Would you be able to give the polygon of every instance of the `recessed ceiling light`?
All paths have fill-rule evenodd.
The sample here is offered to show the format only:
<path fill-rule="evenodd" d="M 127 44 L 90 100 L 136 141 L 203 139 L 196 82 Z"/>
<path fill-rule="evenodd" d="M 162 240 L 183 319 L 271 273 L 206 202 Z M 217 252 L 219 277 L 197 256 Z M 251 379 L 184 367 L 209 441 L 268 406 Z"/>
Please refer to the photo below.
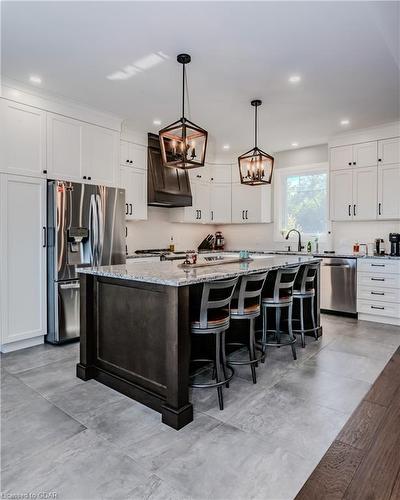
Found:
<path fill-rule="evenodd" d="M 42 82 L 42 81 L 41 77 L 40 77 L 36 75 L 31 75 L 29 78 L 30 82 L 36 84 L 41 84 Z"/>
<path fill-rule="evenodd" d="M 343 126 L 349 125 L 350 123 L 349 119 L 344 119 L 342 120 L 341 120 L 340 124 Z"/>
<path fill-rule="evenodd" d="M 154 119 L 153 122 L 153 124 L 157 126 L 161 125 L 162 121 L 161 123 L 161 120 L 157 119 Z"/>
<path fill-rule="evenodd" d="M 292 83 L 297 83 L 301 81 L 301 76 L 297 75 L 293 75 L 289 77 L 289 82 Z"/>
<path fill-rule="evenodd" d="M 225 144 L 224 146 L 223 144 L 223 149 L 225 150 L 229 150 L 230 149 L 230 145 L 229 144 Z"/>
<path fill-rule="evenodd" d="M 294 142 L 290 145 L 292 145 L 292 147 L 298 147 L 299 143 L 298 142 Z"/>

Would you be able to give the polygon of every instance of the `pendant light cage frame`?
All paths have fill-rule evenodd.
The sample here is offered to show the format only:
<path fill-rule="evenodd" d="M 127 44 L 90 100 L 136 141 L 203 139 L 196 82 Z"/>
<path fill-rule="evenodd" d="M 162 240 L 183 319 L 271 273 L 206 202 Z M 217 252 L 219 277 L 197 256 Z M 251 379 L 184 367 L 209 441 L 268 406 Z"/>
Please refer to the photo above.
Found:
<path fill-rule="evenodd" d="M 238 164 L 240 176 L 240 180 L 242 184 L 251 186 L 266 185 L 271 184 L 274 164 L 274 158 L 270 155 L 259 148 L 257 144 L 258 122 L 257 109 L 262 104 L 262 100 L 251 100 L 251 105 L 255 107 L 255 146 L 250 150 L 238 157 Z"/>
<path fill-rule="evenodd" d="M 190 55 L 186 54 L 181 54 L 177 56 L 177 61 L 183 66 L 182 83 L 182 117 L 178 120 L 159 131 L 159 140 L 163 165 L 167 167 L 185 169 L 185 170 L 204 166 L 208 139 L 208 132 L 185 117 L 185 102 L 186 64 L 190 63 L 191 59 Z"/>

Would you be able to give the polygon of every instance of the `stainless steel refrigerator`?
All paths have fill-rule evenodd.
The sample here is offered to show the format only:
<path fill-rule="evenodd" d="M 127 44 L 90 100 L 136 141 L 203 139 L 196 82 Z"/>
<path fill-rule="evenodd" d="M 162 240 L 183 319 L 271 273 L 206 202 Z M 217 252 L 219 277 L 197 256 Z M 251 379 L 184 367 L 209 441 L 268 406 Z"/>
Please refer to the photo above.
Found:
<path fill-rule="evenodd" d="M 48 237 L 47 241 L 48 293 L 48 332 L 46 341 L 57 344 L 79 337 L 80 332 L 79 317 L 80 313 L 79 278 L 77 272 L 77 267 L 109 265 L 125 263 L 125 190 L 123 189 L 61 181 L 49 181 L 47 196 L 47 215 Z"/>

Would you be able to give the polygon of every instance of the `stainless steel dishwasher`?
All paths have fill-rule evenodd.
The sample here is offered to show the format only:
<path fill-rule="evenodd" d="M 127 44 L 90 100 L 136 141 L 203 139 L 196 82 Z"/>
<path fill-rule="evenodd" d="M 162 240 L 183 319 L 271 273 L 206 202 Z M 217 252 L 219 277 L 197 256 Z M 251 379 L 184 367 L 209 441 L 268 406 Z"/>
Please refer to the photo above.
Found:
<path fill-rule="evenodd" d="M 357 259 L 349 257 L 348 258 L 334 257 L 322 257 L 321 268 L 321 310 L 356 314 L 357 292 Z"/>

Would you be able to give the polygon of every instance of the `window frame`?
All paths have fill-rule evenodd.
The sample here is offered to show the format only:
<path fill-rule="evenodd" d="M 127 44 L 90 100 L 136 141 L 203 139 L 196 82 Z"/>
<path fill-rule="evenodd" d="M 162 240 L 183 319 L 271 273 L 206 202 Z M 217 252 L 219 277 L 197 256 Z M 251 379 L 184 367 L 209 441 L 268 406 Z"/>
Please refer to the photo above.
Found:
<path fill-rule="evenodd" d="M 283 201 L 285 197 L 284 181 L 288 176 L 321 173 L 325 173 L 327 181 L 326 190 L 326 233 L 321 233 L 318 237 L 320 242 L 326 242 L 328 234 L 330 230 L 330 216 L 329 212 L 330 206 L 329 196 L 330 190 L 330 175 L 328 162 L 323 162 L 312 164 L 277 168 L 274 173 L 275 177 L 274 202 L 274 242 L 284 242 L 285 238 L 282 236 L 280 227 L 282 223 L 286 207 Z M 309 240 L 316 236 L 315 233 L 301 233 L 303 242 L 305 240 Z M 296 235 L 291 235 L 289 241 L 295 238 Z"/>

